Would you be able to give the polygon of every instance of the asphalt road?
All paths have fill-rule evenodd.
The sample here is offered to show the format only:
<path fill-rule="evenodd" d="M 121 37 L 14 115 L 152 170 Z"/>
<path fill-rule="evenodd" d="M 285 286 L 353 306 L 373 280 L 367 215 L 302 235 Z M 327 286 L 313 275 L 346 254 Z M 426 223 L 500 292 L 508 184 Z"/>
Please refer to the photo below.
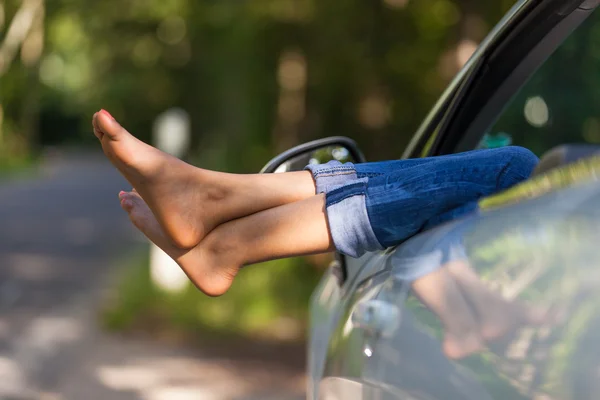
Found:
<path fill-rule="evenodd" d="M 129 187 L 126 182 L 110 165 L 100 153 L 74 153 L 67 156 L 52 157 L 43 163 L 40 173 L 24 178 L 0 181 L 0 399 L 84 400 L 103 399 L 113 400 L 262 399 L 302 399 L 303 371 L 283 368 L 256 360 L 234 360 L 193 349 L 104 333 L 97 325 L 97 309 L 106 289 L 110 287 L 118 260 L 125 258 L 128 252 L 138 252 L 145 241 L 130 225 L 118 202 L 118 191 Z"/>
<path fill-rule="evenodd" d="M 44 162 L 39 172 L 31 176 L 0 182 L 0 398 L 30 398 L 54 384 L 60 371 L 56 363 L 65 361 L 65 352 L 85 334 L 87 322 L 81 318 L 89 309 L 118 255 L 126 253 L 135 243 L 135 236 L 119 206 L 117 192 L 129 186 L 99 153 L 74 154 L 64 157 L 53 157 Z"/>

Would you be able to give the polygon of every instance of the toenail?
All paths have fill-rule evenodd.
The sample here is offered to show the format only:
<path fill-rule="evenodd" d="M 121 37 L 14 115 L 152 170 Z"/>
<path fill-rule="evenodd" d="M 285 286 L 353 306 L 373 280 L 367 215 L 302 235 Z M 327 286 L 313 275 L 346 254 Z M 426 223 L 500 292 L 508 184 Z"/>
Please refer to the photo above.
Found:
<path fill-rule="evenodd" d="M 104 109 L 101 109 L 100 112 L 106 115 L 112 119 L 113 120 L 115 120 L 114 116 L 113 118 L 112 116 L 109 112 Z"/>

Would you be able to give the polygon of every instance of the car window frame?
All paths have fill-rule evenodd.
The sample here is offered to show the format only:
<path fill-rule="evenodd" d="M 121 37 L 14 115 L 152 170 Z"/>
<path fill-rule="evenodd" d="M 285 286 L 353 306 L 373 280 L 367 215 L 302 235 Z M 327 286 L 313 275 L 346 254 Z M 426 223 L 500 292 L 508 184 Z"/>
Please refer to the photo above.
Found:
<path fill-rule="evenodd" d="M 415 158 L 448 154 L 473 149 L 485 132 L 499 116 L 513 97 L 548 58 L 570 35 L 600 4 L 600 0 L 522 0 L 515 5 L 485 39 L 473 56 L 449 86 L 423 123 L 401 158 Z"/>

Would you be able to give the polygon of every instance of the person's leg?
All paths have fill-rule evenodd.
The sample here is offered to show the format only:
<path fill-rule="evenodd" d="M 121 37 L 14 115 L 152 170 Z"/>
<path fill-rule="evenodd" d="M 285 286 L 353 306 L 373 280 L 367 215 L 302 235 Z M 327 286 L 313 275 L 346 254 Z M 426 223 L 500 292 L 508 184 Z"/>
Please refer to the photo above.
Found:
<path fill-rule="evenodd" d="M 327 212 L 333 240 L 338 251 L 353 257 L 358 257 L 368 251 L 373 251 L 396 245 L 424 229 L 428 229 L 442 223 L 469 213 L 477 209 L 477 200 L 484 196 L 501 190 L 528 177 L 539 160 L 528 150 L 518 147 L 507 147 L 499 149 L 475 151 L 448 156 L 417 160 L 406 160 L 361 164 L 344 164 L 310 167 L 317 182 L 317 191 L 327 193 Z M 328 182 L 318 182 L 333 172 L 350 179 L 344 184 L 334 179 Z"/>
<path fill-rule="evenodd" d="M 529 171 L 531 164 L 537 165 L 539 161 L 535 155 L 526 149 L 515 146 L 509 146 L 503 148 L 474 150 L 466 152 L 446 155 L 422 158 L 393 160 L 389 161 L 372 162 L 361 164 L 356 164 L 356 170 L 358 178 L 379 176 L 392 173 L 409 168 L 424 166 L 432 162 L 438 162 L 444 159 L 450 162 L 456 161 L 461 162 L 465 157 L 492 162 L 499 161 L 505 164 L 508 157 L 514 160 L 510 161 L 514 168 L 521 173 L 529 176 L 532 171 Z"/>
<path fill-rule="evenodd" d="M 412 285 L 412 291 L 422 303 L 438 316 L 444 327 L 445 332 L 443 346 L 445 354 L 450 358 L 459 359 L 478 351 L 483 348 L 483 341 L 479 333 L 479 327 L 472 309 L 465 300 L 451 274 L 443 267 L 425 276 L 414 281 Z"/>
<path fill-rule="evenodd" d="M 538 325 L 544 322 L 544 311 L 517 301 L 506 300 L 501 294 L 489 289 L 471 267 L 467 259 L 450 261 L 445 266 L 454 279 L 466 299 L 473 307 L 476 313 L 480 332 L 483 338 L 488 341 L 498 339 L 514 329 L 518 329 L 524 325 Z"/>
<path fill-rule="evenodd" d="M 316 193 L 326 193 L 331 190 L 342 185 L 358 179 L 365 179 L 377 177 L 426 164 L 437 160 L 439 157 L 430 157 L 428 158 L 393 160 L 363 163 L 356 164 L 351 162 L 342 163 L 338 161 L 331 161 L 325 164 L 308 165 L 305 169 L 310 170 L 316 182 Z"/>
<path fill-rule="evenodd" d="M 308 172 L 268 175 L 233 175 L 198 169 L 137 140 L 119 125 L 108 113 L 101 112 L 94 115 L 94 131 L 107 155 L 145 200 L 170 238 L 181 248 L 193 247 L 212 229 L 223 222 L 276 206 L 313 196 L 316 179 L 318 191 L 320 177 L 313 171 L 314 179 Z M 338 250 L 355 257 L 366 251 L 378 249 L 398 243 L 419 230 L 427 219 L 455 205 L 478 196 L 479 192 L 459 181 L 465 170 L 471 181 L 483 180 L 483 185 L 494 186 L 488 180 L 499 180 L 503 171 L 512 170 L 509 162 L 498 162 L 498 154 L 511 159 L 517 152 L 501 150 L 493 154 L 482 151 L 429 160 L 425 163 L 404 168 L 397 172 L 373 178 L 373 185 L 368 177 L 352 180 L 343 187 L 327 193 L 327 205 L 333 238 L 339 232 L 348 246 L 336 243 Z M 348 210 L 356 210 L 359 218 L 354 218 L 355 224 L 344 224 Z M 366 208 L 364 196 L 369 181 L 370 198 Z M 378 241 L 373 232 L 377 228 L 384 239 Z M 493 167 L 480 169 L 478 160 L 484 166 Z M 362 171 L 369 166 L 361 165 Z M 355 243 L 364 239 L 364 243 Z"/>
<path fill-rule="evenodd" d="M 440 157 L 430 162 L 369 179 L 363 190 L 369 219 L 374 233 L 381 246 L 388 247 L 398 244 L 425 228 L 432 228 L 435 224 L 459 217 L 476 209 L 476 200 L 504 189 L 528 178 L 538 161 L 537 157 L 528 150 L 518 147 L 507 147 L 498 149 L 476 151 L 459 154 L 452 157 Z M 335 190 L 327 195 L 335 194 Z"/>
<path fill-rule="evenodd" d="M 430 218 L 423 227 L 422 230 L 425 231 L 449 221 L 451 221 L 472 213 L 478 211 L 478 202 L 479 201 L 475 200 L 457 207 L 441 213 Z"/>
<path fill-rule="evenodd" d="M 328 182 L 324 182 L 322 187 L 317 186 L 317 193 L 326 192 L 328 188 L 341 184 L 350 179 L 372 178 L 397 173 L 404 170 L 425 167 L 432 163 L 447 162 L 451 163 L 456 159 L 460 160 L 466 157 L 475 160 L 487 160 L 491 162 L 500 161 L 501 164 L 506 164 L 508 158 L 516 160 L 509 161 L 516 170 L 528 176 L 531 164 L 537 164 L 537 157 L 527 150 L 517 147 L 507 147 L 500 149 L 486 149 L 434 157 L 380 161 L 356 164 L 350 162 L 344 163 L 333 161 L 324 165 L 310 165 L 306 168 L 311 170 L 314 176 L 320 176 L 327 177 L 334 173 L 339 176 L 339 180 L 327 178 Z"/>
<path fill-rule="evenodd" d="M 242 266 L 278 258 L 327 252 L 334 250 L 325 213 L 325 195 L 316 195 L 304 200 L 269 209 L 238 219 L 221 224 L 213 230 L 195 247 L 187 250 L 176 247 L 164 232 L 151 211 L 142 198 L 135 192 L 121 193 L 121 206 L 127 211 L 132 222 L 152 241 L 176 261 L 194 284 L 205 293 L 212 296 L 217 296 L 226 292 L 231 285 L 235 276 Z"/>
<path fill-rule="evenodd" d="M 491 342 L 502 338 L 506 335 L 519 329 L 526 325 L 540 325 L 546 321 L 545 312 L 537 308 L 519 302 L 507 300 L 489 288 L 484 283 L 471 268 L 467 259 L 458 259 L 447 262 L 435 271 L 419 278 L 413 282 L 412 291 L 441 321 L 445 330 L 444 349 L 447 355 L 452 358 L 461 358 L 481 348 L 484 342 Z"/>
<path fill-rule="evenodd" d="M 317 193 L 327 193 L 330 188 L 345 184 L 360 177 L 366 176 L 366 172 L 380 175 L 389 171 L 430 161 L 433 159 L 394 161 L 386 161 L 369 164 L 359 164 L 332 162 L 326 164 L 306 167 L 309 171 L 293 172 L 281 174 L 230 174 L 206 170 L 194 167 L 136 139 L 123 128 L 105 110 L 94 114 L 93 121 L 94 133 L 101 142 L 105 154 L 145 200 L 156 216 L 168 237 L 180 248 L 191 248 L 216 226 L 227 221 L 281 205 L 305 199 Z"/>
<path fill-rule="evenodd" d="M 315 195 L 315 183 L 309 171 L 294 172 L 282 174 L 244 175 L 222 173 L 197 168 L 148 145 L 135 138 L 117 123 L 107 112 L 94 113 L 93 121 L 94 133 L 101 142 L 105 154 L 146 201 L 170 238 L 181 248 L 192 248 L 209 232 L 220 223 L 284 204 L 304 199 Z"/>

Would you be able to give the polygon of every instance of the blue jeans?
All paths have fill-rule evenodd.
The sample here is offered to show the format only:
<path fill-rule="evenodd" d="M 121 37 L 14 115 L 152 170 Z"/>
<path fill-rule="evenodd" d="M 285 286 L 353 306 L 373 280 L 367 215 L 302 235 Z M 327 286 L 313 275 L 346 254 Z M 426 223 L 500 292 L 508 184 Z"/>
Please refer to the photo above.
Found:
<path fill-rule="evenodd" d="M 479 199 L 512 186 L 528 178 L 539 161 L 537 157 L 528 150 L 520 147 L 506 147 L 494 149 L 479 150 L 447 156 L 357 164 L 333 161 L 322 165 L 310 165 L 306 167 L 313 173 L 317 193 L 325 193 L 327 213 L 330 231 L 337 250 L 352 257 L 358 257 L 366 252 L 379 250 L 399 244 L 417 233 L 476 210 Z"/>

